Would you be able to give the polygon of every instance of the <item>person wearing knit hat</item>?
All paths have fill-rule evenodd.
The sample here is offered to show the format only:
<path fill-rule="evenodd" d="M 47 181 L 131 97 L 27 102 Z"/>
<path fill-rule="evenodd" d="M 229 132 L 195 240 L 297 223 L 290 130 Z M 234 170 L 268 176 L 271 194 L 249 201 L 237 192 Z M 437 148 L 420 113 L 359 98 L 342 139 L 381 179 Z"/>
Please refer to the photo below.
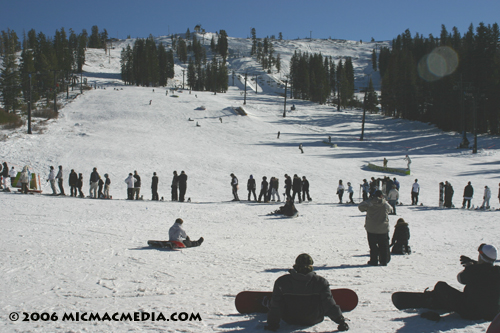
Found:
<path fill-rule="evenodd" d="M 191 247 L 200 246 L 204 240 L 203 236 L 202 238 L 201 236 L 199 240 L 195 241 L 190 240 L 185 231 L 182 227 L 183 221 L 181 218 L 177 218 L 172 226 L 169 230 L 169 241 L 177 241 L 181 242 L 187 247 Z"/>
<path fill-rule="evenodd" d="M 465 285 L 462 292 L 441 281 L 436 284 L 433 291 L 428 292 L 424 292 L 425 303 L 427 308 L 452 312 L 457 312 L 463 319 L 476 320 L 493 320 L 500 311 L 500 266 L 495 266 L 494 263 L 497 258 L 497 250 L 493 245 L 485 244 L 481 244 L 478 249 L 478 261 L 462 255 L 459 260 L 465 269 L 457 275 L 458 282 Z M 436 318 L 440 315 L 435 313 Z"/>
<path fill-rule="evenodd" d="M 408 243 L 410 236 L 410 231 L 407 222 L 403 218 L 399 218 L 395 226 L 395 228 L 391 242 L 390 247 L 392 247 L 391 253 L 396 255 L 411 254 L 411 249 Z"/>
<path fill-rule="evenodd" d="M 313 259 L 309 254 L 303 253 L 296 258 L 293 268 L 289 270 L 289 274 L 284 275 L 278 278 L 275 282 L 268 313 L 266 330 L 277 331 L 280 326 L 279 324 L 281 319 L 292 325 L 311 326 L 323 321 L 326 316 L 338 324 L 338 331 L 347 331 L 349 328 L 339 306 L 335 302 L 331 294 L 329 282 L 324 278 L 316 274 L 313 270 Z"/>

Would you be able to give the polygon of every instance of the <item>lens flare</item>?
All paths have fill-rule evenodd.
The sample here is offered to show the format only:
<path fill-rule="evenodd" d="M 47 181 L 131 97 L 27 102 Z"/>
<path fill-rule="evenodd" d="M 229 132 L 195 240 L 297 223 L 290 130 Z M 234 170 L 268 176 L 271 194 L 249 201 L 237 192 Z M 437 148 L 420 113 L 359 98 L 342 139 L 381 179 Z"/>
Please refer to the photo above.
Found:
<path fill-rule="evenodd" d="M 418 71 L 421 78 L 427 81 L 434 81 L 451 74 L 455 71 L 458 66 L 459 61 L 457 53 L 451 48 L 446 46 L 436 48 L 430 53 L 423 57 L 419 62 L 418 67 Z"/>

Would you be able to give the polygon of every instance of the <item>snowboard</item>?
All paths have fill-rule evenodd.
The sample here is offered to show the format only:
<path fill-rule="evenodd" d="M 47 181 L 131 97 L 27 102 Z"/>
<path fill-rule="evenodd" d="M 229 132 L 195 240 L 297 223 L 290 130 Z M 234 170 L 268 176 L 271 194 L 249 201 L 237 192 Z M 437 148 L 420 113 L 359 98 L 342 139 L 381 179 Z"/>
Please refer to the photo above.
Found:
<path fill-rule="evenodd" d="M 427 303 L 426 301 L 427 297 L 425 297 L 423 292 L 396 292 L 392 294 L 392 301 L 395 307 L 400 310 L 406 309 L 410 309 L 425 308 Z"/>
<path fill-rule="evenodd" d="M 164 241 L 152 240 L 148 240 L 148 245 L 154 248 L 171 249 L 175 249 L 184 248 L 186 247 L 182 242 L 178 241 Z"/>
<path fill-rule="evenodd" d="M 270 302 L 272 296 L 272 292 L 250 291 L 243 291 L 238 294 L 235 299 L 235 305 L 238 312 L 243 314 L 250 313 L 267 313 L 269 309 L 266 305 Z M 347 312 L 355 309 L 358 303 L 358 296 L 353 290 L 344 288 L 330 290 L 337 305 L 339 305 L 343 312 Z"/>

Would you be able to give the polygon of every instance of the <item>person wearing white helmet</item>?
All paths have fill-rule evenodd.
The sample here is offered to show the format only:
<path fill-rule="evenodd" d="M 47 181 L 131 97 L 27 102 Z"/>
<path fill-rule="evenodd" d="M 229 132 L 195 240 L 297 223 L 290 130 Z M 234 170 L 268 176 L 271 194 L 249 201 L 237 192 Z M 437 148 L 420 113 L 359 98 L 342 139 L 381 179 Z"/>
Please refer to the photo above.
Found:
<path fill-rule="evenodd" d="M 494 263 L 497 258 L 497 249 L 492 245 L 482 243 L 478 249 L 478 261 L 462 255 L 460 259 L 461 264 L 466 268 L 457 275 L 458 282 L 465 285 L 464 290 L 460 291 L 441 281 L 436 284 L 433 291 L 424 293 L 427 303 L 425 307 L 437 310 L 443 310 L 453 312 L 457 312 L 462 318 L 472 320 L 493 320 L 500 311 L 500 266 L 495 266 Z M 438 319 L 440 314 L 431 313 Z"/>

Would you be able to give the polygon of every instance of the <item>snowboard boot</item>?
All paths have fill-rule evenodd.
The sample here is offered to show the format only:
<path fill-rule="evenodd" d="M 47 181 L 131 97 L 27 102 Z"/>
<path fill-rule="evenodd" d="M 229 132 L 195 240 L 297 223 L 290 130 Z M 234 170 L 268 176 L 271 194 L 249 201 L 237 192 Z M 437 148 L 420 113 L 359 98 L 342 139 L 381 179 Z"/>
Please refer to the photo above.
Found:
<path fill-rule="evenodd" d="M 197 242 L 199 247 L 202 243 L 203 243 L 204 239 L 203 237 L 200 237 L 198 241 Z"/>

